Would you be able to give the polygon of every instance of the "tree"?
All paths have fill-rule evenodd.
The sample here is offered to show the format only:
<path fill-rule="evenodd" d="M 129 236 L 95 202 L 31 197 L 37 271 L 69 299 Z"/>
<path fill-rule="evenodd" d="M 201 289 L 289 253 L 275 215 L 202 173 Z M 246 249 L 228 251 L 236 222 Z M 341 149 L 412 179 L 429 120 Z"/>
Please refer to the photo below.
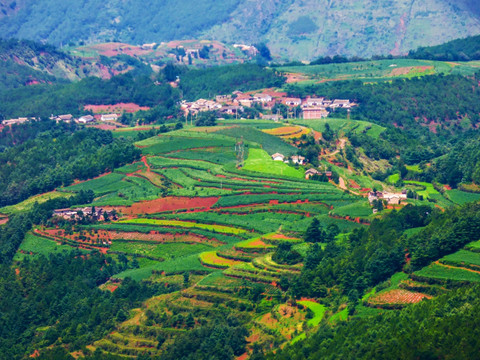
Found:
<path fill-rule="evenodd" d="M 307 229 L 304 238 L 306 242 L 308 242 L 312 243 L 323 242 L 325 238 L 325 233 L 318 219 L 314 218 Z"/>

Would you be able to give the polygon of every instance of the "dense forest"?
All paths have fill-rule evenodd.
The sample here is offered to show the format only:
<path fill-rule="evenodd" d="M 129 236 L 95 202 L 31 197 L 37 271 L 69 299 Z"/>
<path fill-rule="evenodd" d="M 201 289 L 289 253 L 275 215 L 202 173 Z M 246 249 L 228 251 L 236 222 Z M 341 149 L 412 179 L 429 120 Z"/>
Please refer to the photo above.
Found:
<path fill-rule="evenodd" d="M 87 129 L 79 130 L 76 125 L 63 124 L 57 125 L 53 121 L 45 120 L 49 125 L 48 131 L 40 131 L 46 127 L 41 121 L 36 125 L 18 125 L 26 129 L 38 127 L 38 131 L 35 138 L 27 140 L 17 146 L 7 147 L 0 154 L 0 182 L 1 186 L 0 199 L 1 206 L 17 203 L 33 195 L 52 190 L 58 186 L 71 184 L 75 179 L 82 180 L 88 179 L 127 163 L 131 162 L 139 158 L 140 152 L 128 141 L 124 139 L 113 139 L 111 132 L 94 129 Z M 1 138 L 8 137 L 9 128 L 5 128 L 2 133 Z M 14 133 L 18 132 L 15 127 L 11 130 Z"/>

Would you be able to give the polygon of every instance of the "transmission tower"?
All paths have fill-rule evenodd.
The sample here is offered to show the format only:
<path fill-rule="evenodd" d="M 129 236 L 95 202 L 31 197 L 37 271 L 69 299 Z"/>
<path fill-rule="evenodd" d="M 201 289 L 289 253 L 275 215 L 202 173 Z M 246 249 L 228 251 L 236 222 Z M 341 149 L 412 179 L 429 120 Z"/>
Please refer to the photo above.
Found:
<path fill-rule="evenodd" d="M 243 135 L 240 140 L 236 143 L 235 148 L 236 155 L 237 161 L 237 168 L 243 167 L 244 163 L 244 156 L 245 154 Z"/>

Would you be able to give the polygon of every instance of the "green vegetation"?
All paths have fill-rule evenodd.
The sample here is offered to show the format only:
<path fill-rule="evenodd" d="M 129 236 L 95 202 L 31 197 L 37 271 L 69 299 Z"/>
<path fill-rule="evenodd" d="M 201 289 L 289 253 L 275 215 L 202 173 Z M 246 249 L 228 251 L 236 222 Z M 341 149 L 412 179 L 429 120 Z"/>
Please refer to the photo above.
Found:
<path fill-rule="evenodd" d="M 298 304 L 300 304 L 306 307 L 312 311 L 314 315 L 307 323 L 309 325 L 313 327 L 317 326 L 322 320 L 326 311 L 326 307 L 324 305 L 320 304 L 310 301 L 304 300 L 306 301 L 299 301 Z"/>

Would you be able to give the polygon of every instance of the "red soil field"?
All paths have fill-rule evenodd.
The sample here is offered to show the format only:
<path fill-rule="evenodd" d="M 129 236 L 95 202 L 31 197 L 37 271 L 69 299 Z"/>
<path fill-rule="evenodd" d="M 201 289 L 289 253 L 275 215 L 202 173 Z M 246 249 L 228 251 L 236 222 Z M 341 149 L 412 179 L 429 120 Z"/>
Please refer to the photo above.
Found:
<path fill-rule="evenodd" d="M 432 297 L 422 293 L 414 292 L 402 289 L 396 289 L 381 294 L 374 297 L 369 300 L 370 303 L 375 304 L 408 304 L 417 303 L 421 301 L 425 298 L 429 299 Z"/>
<path fill-rule="evenodd" d="M 126 215 L 147 214 L 184 209 L 205 208 L 209 209 L 220 199 L 217 197 L 200 198 L 200 197 L 195 198 L 181 197 L 167 197 L 165 198 L 161 198 L 149 201 L 138 202 L 128 207 L 116 207 L 116 209 Z"/>
<path fill-rule="evenodd" d="M 96 129 L 107 130 L 114 130 L 118 127 L 112 124 L 99 124 L 97 125 L 90 125 L 86 127 L 98 128 Z"/>
<path fill-rule="evenodd" d="M 6 218 L 0 218 L 0 225 L 2 225 L 8 222 L 8 217 L 4 217 Z"/>
<path fill-rule="evenodd" d="M 142 110 L 146 111 L 150 109 L 150 107 L 144 106 L 140 106 L 134 103 L 119 103 L 111 105 L 84 105 L 84 110 L 91 111 L 96 114 L 103 113 L 120 113 L 124 112 L 133 113 Z"/>

